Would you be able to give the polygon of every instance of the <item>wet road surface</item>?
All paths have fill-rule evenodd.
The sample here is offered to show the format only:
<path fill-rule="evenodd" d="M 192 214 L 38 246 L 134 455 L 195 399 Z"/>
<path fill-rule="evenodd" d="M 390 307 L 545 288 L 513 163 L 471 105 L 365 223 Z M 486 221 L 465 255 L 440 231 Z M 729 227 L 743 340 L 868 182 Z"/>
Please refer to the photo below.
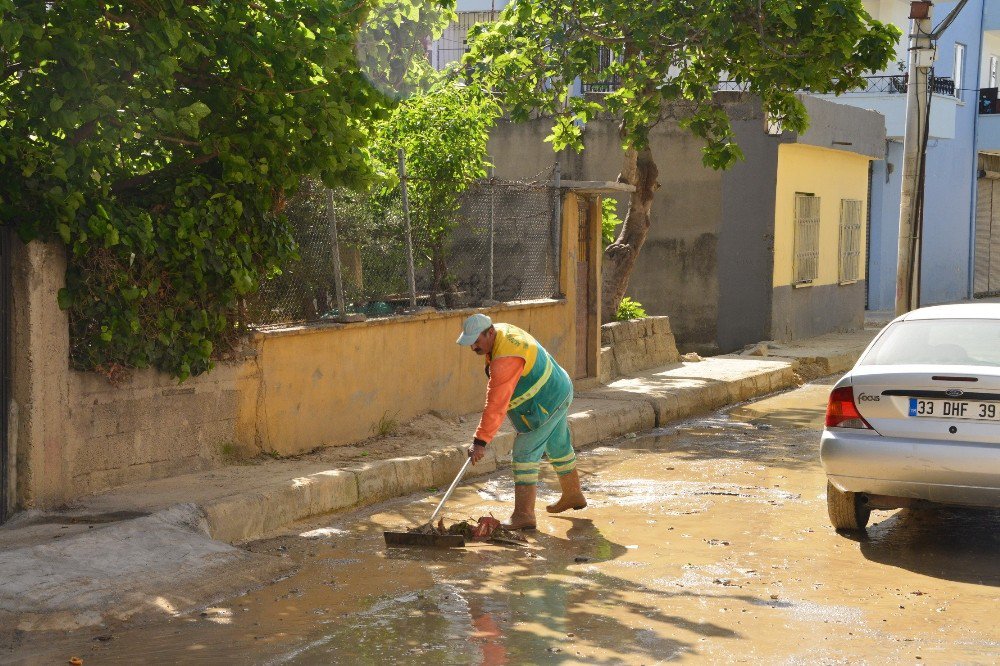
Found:
<path fill-rule="evenodd" d="M 62 663 L 75 654 L 87 663 L 420 664 L 653 664 L 669 661 L 800 663 L 997 663 L 1000 659 L 1000 511 L 875 512 L 865 537 L 840 536 L 829 527 L 825 507 L 825 479 L 817 460 L 823 387 L 783 398 L 748 422 L 722 414 L 585 451 L 579 460 L 590 505 L 586 510 L 548 517 L 543 505 L 556 499 L 554 477 L 547 477 L 539 498 L 539 530 L 524 548 L 475 543 L 463 550 L 385 549 L 381 531 L 426 521 L 437 501 L 436 495 L 418 496 L 299 525 L 283 537 L 252 543 L 249 549 L 298 563 L 296 574 L 254 593 L 141 627 L 115 626 L 63 635 L 30 637 L 15 653 L 0 653 L 0 662 Z M 491 514 L 505 519 L 512 505 L 512 484 L 506 471 L 458 489 L 445 511 L 447 522 Z"/>

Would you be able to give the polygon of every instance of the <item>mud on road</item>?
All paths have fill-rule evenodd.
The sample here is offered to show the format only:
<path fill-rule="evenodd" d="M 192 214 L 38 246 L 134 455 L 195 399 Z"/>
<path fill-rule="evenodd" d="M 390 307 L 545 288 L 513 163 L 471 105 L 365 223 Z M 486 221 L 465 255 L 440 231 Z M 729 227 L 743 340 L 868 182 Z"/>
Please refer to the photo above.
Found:
<path fill-rule="evenodd" d="M 718 415 L 634 438 L 608 442 L 579 456 L 590 505 L 583 511 L 547 517 L 542 506 L 556 498 L 554 476 L 539 497 L 539 530 L 524 548 L 475 543 L 463 550 L 384 549 L 381 530 L 419 524 L 432 512 L 436 497 L 429 494 L 304 524 L 282 537 L 248 545 L 250 550 L 295 562 L 296 574 L 244 596 L 143 627 L 112 627 L 60 636 L 30 636 L 13 652 L 0 653 L 0 660 L 16 663 L 62 663 L 75 654 L 88 663 L 173 663 L 652 664 L 674 660 L 785 663 L 996 663 L 1000 658 L 1000 631 L 995 617 L 1000 597 L 1000 511 L 876 512 L 864 538 L 840 536 L 829 527 L 825 509 L 825 479 L 819 466 L 815 397 L 806 388 L 798 400 L 784 396 L 774 409 Z M 446 510 L 448 522 L 491 514 L 504 519 L 513 503 L 509 471 L 459 488 Z"/>

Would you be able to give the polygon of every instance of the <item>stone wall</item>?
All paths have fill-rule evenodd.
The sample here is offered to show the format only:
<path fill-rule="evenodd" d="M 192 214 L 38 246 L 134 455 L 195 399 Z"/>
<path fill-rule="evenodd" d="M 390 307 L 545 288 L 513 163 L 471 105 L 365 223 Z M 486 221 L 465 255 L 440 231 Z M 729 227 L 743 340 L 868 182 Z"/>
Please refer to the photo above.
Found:
<path fill-rule="evenodd" d="M 669 316 L 655 316 L 641 319 L 609 323 L 602 326 L 601 372 L 600 379 L 601 383 L 608 383 L 618 377 L 632 374 L 639 371 L 679 361 L 679 355 L 671 328 Z"/>

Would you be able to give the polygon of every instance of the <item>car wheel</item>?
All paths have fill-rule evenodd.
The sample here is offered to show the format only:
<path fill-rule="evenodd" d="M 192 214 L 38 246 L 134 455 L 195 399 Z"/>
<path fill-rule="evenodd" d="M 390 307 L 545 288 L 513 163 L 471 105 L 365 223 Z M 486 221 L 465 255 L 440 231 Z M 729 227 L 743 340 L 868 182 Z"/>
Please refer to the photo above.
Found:
<path fill-rule="evenodd" d="M 833 484 L 828 481 L 827 486 L 827 505 L 829 517 L 834 528 L 838 530 L 858 531 L 864 529 L 869 521 L 871 510 L 863 500 L 862 496 L 857 493 L 839 490 Z"/>

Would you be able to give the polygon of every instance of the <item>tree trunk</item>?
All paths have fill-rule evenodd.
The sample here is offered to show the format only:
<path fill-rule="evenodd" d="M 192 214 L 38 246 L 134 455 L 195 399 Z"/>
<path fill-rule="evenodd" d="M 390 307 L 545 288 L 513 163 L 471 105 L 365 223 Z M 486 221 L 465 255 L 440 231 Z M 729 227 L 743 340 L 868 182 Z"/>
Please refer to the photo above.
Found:
<path fill-rule="evenodd" d="M 448 271 L 447 260 L 443 242 L 434 242 L 432 246 L 432 300 L 435 307 L 439 307 L 437 300 L 438 293 L 442 295 L 444 300 L 444 307 L 454 309 L 457 305 L 456 290 Z"/>
<path fill-rule="evenodd" d="M 637 257 L 646 239 L 650 223 L 650 211 L 655 191 L 659 188 L 658 170 L 648 146 L 639 150 L 626 149 L 622 170 L 618 178 L 619 182 L 636 186 L 635 191 L 631 193 L 628 210 L 618 238 L 605 249 L 602 271 L 602 323 L 614 321 L 620 301 L 624 298 Z"/>

